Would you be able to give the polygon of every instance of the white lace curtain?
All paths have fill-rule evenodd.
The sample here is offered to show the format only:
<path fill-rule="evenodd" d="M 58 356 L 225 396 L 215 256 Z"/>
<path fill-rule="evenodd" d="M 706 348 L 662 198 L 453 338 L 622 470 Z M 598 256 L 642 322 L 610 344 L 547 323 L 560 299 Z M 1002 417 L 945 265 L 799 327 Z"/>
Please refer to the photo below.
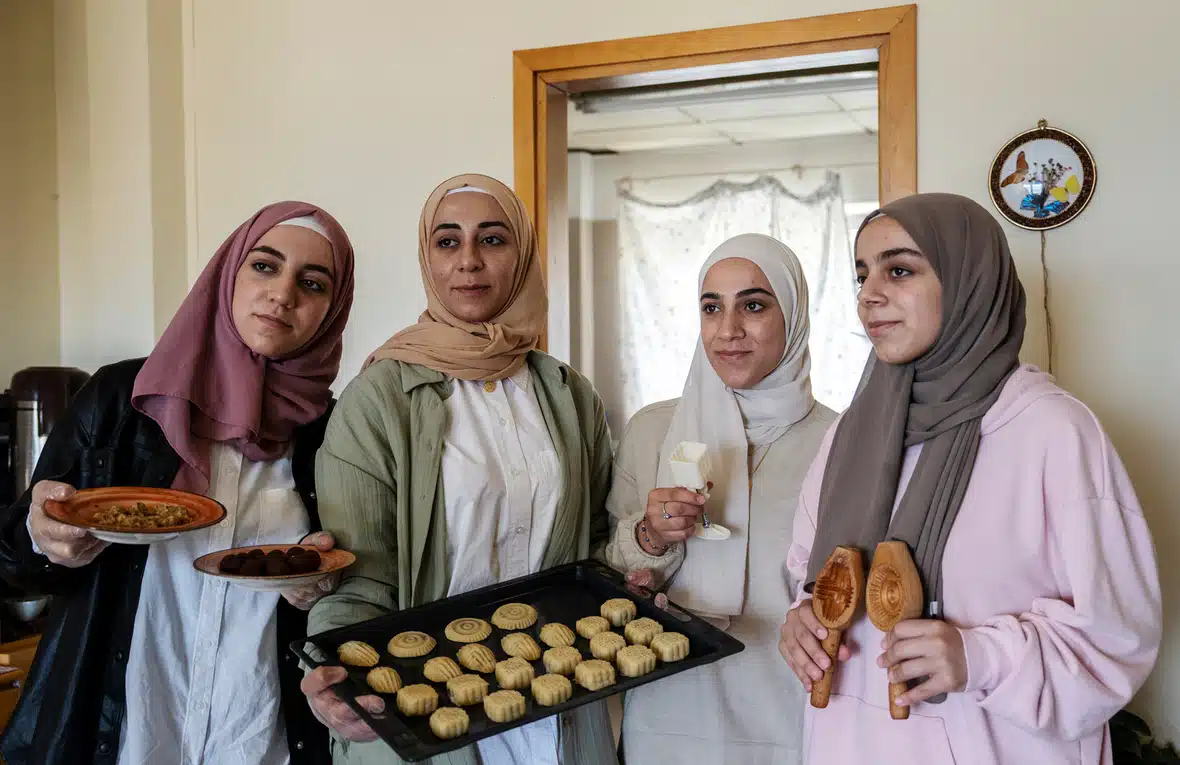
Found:
<path fill-rule="evenodd" d="M 815 398 L 839 412 L 851 401 L 870 347 L 856 317 L 854 267 L 839 175 L 828 172 L 786 180 L 766 175 L 749 182 L 718 181 L 686 200 L 670 203 L 645 198 L 643 185 L 635 181 L 619 189 L 619 328 L 618 363 L 623 422 L 646 404 L 679 396 L 699 333 L 697 273 L 707 255 L 724 240 L 742 233 L 764 233 L 785 242 L 799 256 L 808 284 L 810 296 L 812 375 Z"/>

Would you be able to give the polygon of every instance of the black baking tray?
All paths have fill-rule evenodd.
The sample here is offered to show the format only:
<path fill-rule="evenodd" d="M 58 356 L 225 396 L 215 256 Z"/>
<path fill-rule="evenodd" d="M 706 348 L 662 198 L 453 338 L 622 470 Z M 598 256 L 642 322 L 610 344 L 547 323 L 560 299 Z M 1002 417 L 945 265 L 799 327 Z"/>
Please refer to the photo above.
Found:
<path fill-rule="evenodd" d="M 539 640 L 540 629 L 548 622 L 560 622 L 573 630 L 578 618 L 599 614 L 600 605 L 610 598 L 625 597 L 636 603 L 638 613 L 688 637 L 691 651 L 686 659 L 670 663 L 658 662 L 655 671 L 638 678 L 627 678 L 616 671 L 616 684 L 592 693 L 570 679 L 574 689 L 572 699 L 549 708 L 536 704 L 527 688 L 521 690 L 527 705 L 526 715 L 510 723 L 494 723 L 485 716 L 482 704 L 465 707 L 471 720 L 467 735 L 448 740 L 438 739 L 429 728 L 429 716 L 406 718 L 396 711 L 395 695 L 385 695 L 386 712 L 373 716 L 356 703 L 356 696 L 376 694 L 365 681 L 369 668 L 346 667 L 350 677 L 334 689 L 405 762 L 416 762 L 475 743 L 479 740 L 741 652 L 744 644 L 670 602 L 664 608 L 656 607 L 652 590 L 626 583 L 623 575 L 597 560 L 584 560 L 316 635 L 293 642 L 290 649 L 309 667 L 340 666 L 335 650 L 346 641 L 359 640 L 374 646 L 382 656 L 380 665 L 395 668 L 405 685 L 423 683 L 433 686 L 439 694 L 440 706 L 450 705 L 445 683 L 431 683 L 422 676 L 424 662 L 436 656 L 455 657 L 461 645 L 445 639 L 445 626 L 456 618 L 475 617 L 489 621 L 497 606 L 514 601 L 531 605 L 539 612 L 536 624 L 522 632 L 530 633 L 544 652 L 547 647 Z M 405 659 L 390 656 L 385 646 L 394 635 L 411 629 L 431 634 L 439 645 L 424 657 Z M 494 652 L 498 661 L 508 658 L 500 648 L 500 638 L 510 631 L 493 627 L 489 638 L 481 642 Z M 578 635 L 575 645 L 585 658 L 592 658 L 587 640 Z M 546 673 L 542 660 L 532 662 L 536 677 Z M 489 692 L 499 689 L 494 674 L 488 674 Z M 316 660 L 308 649 L 312 646 L 330 660 Z"/>

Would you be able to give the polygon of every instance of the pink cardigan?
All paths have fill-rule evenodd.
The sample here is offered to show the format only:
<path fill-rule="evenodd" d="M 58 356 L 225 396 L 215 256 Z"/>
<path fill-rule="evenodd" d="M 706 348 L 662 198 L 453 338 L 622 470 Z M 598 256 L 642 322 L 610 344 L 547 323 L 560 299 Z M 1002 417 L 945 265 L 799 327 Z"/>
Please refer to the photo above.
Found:
<path fill-rule="evenodd" d="M 862 613 L 844 636 L 854 655 L 837 669 L 832 700 L 824 711 L 808 707 L 805 717 L 804 762 L 819 765 L 1017 765 L 1092 765 L 1111 762 L 1106 721 L 1135 695 L 1153 667 L 1161 639 L 1162 611 L 1157 567 L 1150 533 L 1126 471 L 1093 413 L 1037 369 L 1025 365 L 1014 374 L 982 422 L 982 438 L 971 482 L 945 550 L 943 614 L 962 633 L 970 676 L 965 692 L 950 694 L 942 705 L 917 704 L 907 721 L 893 721 L 888 714 L 886 672 L 875 665 L 883 636 Z M 803 485 L 787 566 L 795 583 L 802 585 L 814 537 L 818 496 L 834 427 L 827 437 Z M 908 482 L 921 446 L 907 451 L 900 485 Z"/>

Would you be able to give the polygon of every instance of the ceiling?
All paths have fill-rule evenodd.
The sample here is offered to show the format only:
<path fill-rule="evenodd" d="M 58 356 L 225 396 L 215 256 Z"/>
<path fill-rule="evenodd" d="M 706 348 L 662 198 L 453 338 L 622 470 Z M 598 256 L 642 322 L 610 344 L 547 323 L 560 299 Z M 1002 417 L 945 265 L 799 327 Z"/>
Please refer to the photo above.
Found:
<path fill-rule="evenodd" d="M 639 109 L 624 112 L 582 113 L 570 102 L 568 124 L 570 149 L 624 152 L 715 145 L 739 145 L 746 142 L 861 133 L 876 133 L 878 126 L 877 95 L 875 90 L 858 89 L 844 92 L 798 94 L 683 106 Z"/>

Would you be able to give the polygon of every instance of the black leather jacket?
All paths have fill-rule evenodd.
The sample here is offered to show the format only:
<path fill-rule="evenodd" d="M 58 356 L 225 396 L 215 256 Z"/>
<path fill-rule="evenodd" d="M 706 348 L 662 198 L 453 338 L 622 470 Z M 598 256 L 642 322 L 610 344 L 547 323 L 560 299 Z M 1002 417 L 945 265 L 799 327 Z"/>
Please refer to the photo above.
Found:
<path fill-rule="evenodd" d="M 33 552 L 26 524 L 31 495 L 28 491 L 14 505 L 0 512 L 0 575 L 21 590 L 54 595 L 47 626 L 19 702 L 0 743 L 0 752 L 6 765 L 115 765 L 125 710 L 126 665 L 148 546 L 110 545 L 89 565 L 76 569 L 59 566 Z M 119 485 L 170 487 L 181 462 L 155 422 L 131 408 L 131 391 L 143 358 L 114 364 L 100 369 L 80 391 L 66 416 L 53 428 L 41 455 L 32 481 L 59 480 L 79 488 Z M 277 624 L 280 689 L 292 765 L 325 765 L 330 762 L 327 730 L 313 716 L 299 686 L 303 672 L 286 646 L 306 634 L 306 614 L 280 599 Z M 307 509 L 313 530 L 320 529 L 314 490 L 314 456 L 322 442 L 328 414 L 296 432 L 292 465 L 296 486 Z"/>

